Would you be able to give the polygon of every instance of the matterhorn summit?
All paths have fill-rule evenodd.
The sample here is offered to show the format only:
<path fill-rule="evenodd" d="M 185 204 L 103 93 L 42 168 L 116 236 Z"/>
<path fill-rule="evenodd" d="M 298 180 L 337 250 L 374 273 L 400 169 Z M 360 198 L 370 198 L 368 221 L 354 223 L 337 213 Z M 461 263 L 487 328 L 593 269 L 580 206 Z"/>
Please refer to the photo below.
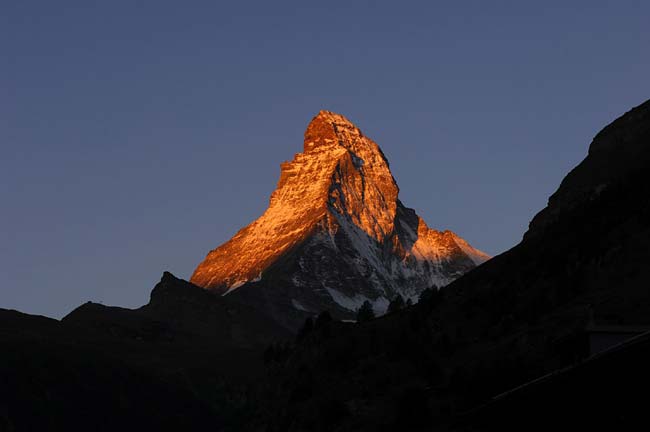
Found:
<path fill-rule="evenodd" d="M 337 318 L 353 318 L 356 310 L 366 299 L 372 303 L 377 313 L 383 313 L 391 299 L 399 294 L 414 301 L 425 288 L 445 285 L 487 260 L 489 256 L 471 246 L 464 240 L 450 231 L 441 232 L 428 227 L 415 211 L 404 206 L 398 199 L 399 189 L 379 146 L 342 115 L 321 110 L 306 129 L 303 152 L 281 165 L 281 173 L 276 190 L 271 195 L 269 207 L 260 218 L 239 231 L 232 239 L 210 252 L 191 277 L 192 283 L 256 307 L 286 326 L 295 328 L 306 316 L 327 310 Z"/>

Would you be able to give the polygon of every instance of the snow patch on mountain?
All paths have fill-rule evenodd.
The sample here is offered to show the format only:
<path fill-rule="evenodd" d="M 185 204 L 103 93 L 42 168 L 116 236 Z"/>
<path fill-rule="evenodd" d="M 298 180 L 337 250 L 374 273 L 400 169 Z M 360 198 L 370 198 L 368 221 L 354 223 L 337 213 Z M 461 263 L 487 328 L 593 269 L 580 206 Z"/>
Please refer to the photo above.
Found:
<path fill-rule="evenodd" d="M 381 314 L 385 313 L 388 307 L 389 301 L 384 297 L 379 297 L 372 299 L 363 295 L 357 294 L 351 297 L 344 294 L 334 289 L 325 287 L 325 288 L 335 302 L 350 311 L 356 312 L 366 300 L 373 306 L 373 309 L 376 313 Z"/>
<path fill-rule="evenodd" d="M 311 312 L 310 310 L 301 304 L 298 300 L 294 299 L 292 299 L 291 302 L 294 308 L 301 311 L 307 312 Z"/>

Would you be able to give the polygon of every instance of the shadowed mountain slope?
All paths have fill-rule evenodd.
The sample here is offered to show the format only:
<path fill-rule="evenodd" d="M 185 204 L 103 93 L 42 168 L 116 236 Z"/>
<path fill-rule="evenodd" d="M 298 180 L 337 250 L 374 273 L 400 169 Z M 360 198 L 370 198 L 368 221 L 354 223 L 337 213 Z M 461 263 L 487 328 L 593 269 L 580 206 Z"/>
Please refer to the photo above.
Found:
<path fill-rule="evenodd" d="M 86 302 L 60 321 L 0 309 L 0 343 L 3 348 L 0 364 L 0 430 L 147 430 L 151 429 L 216 430 L 239 428 L 249 409 L 249 389 L 263 373 L 262 352 L 270 343 L 290 337 L 285 330 L 248 307 L 230 303 L 225 299 L 165 273 L 152 292 L 150 302 L 141 308 L 133 310 Z"/>
<path fill-rule="evenodd" d="M 297 345 L 290 357 L 280 362 L 271 379 L 268 402 L 272 407 L 260 416 L 271 430 L 387 430 L 398 426 L 409 430 L 472 427 L 455 424 L 458 417 L 494 396 L 556 369 L 570 365 L 587 355 L 582 336 L 589 323 L 635 325 L 650 323 L 650 295 L 647 265 L 650 260 L 650 184 L 646 178 L 650 168 L 650 102 L 646 102 L 618 119 L 593 138 L 588 157 L 569 174 L 544 210 L 535 217 L 522 243 L 472 271 L 414 307 L 361 325 L 332 325 L 328 332 L 316 331 Z M 328 420 L 326 429 L 316 419 Z M 337 413 L 320 416 L 330 408 Z"/>

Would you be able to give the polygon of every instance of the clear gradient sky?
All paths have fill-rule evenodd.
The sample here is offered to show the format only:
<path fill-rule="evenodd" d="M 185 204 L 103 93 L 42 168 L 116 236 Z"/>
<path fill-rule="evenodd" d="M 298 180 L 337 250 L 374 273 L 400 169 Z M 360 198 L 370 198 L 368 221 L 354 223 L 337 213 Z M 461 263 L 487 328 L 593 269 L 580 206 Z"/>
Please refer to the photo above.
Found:
<path fill-rule="evenodd" d="M 542 208 L 565 174 L 585 156 L 592 136 L 617 116 L 650 97 L 650 1 L 523 2 L 519 1 L 295 1 L 23 1 L 5 0 L 0 8 L 0 306 L 59 318 L 86 300 L 128 307 L 142 306 L 164 269 L 186 279 L 205 255 L 263 212 L 279 175 L 279 164 L 301 150 L 305 125 L 321 108 L 343 113 L 383 147 L 400 187 L 402 202 L 415 209 L 435 229 L 451 229 L 491 255 L 505 251 L 519 241 L 533 215 Z"/>

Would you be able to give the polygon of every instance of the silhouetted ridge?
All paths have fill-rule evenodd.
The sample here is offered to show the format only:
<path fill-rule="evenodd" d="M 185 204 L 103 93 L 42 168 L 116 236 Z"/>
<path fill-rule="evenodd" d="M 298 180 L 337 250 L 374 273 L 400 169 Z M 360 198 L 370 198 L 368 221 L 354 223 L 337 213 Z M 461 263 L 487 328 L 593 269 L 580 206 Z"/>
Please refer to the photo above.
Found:
<path fill-rule="evenodd" d="M 535 217 L 523 242 L 444 287 L 435 297 L 427 294 L 421 303 L 360 324 L 333 323 L 328 330 L 302 339 L 271 376 L 275 391 L 260 403 L 267 430 L 322 430 L 320 420 L 327 421 L 329 430 L 451 430 L 464 431 L 545 430 L 544 426 L 576 426 L 633 429 L 637 419 L 643 421 L 642 399 L 625 388 L 644 389 L 650 385 L 650 375 L 634 355 L 649 356 L 647 339 L 638 353 L 628 347 L 618 356 L 606 356 L 599 362 L 588 361 L 596 344 L 592 338 L 594 328 L 646 328 L 650 323 L 650 295 L 647 265 L 650 260 L 650 132 L 650 101 L 615 120 L 593 139 L 588 157 L 566 177 L 546 208 Z M 516 391 L 493 405 L 485 403 L 528 382 L 530 391 Z M 572 368 L 539 382 L 534 380 L 567 368 Z M 617 381 L 620 374 L 629 384 Z"/>
<path fill-rule="evenodd" d="M 557 219 L 559 215 L 596 198 L 606 190 L 625 180 L 640 170 L 646 170 L 650 162 L 650 101 L 646 101 L 619 118 L 599 132 L 590 144 L 588 156 L 564 178 L 559 188 L 549 199 L 548 206 L 536 215 L 532 221 L 527 236 L 535 235 Z"/>

